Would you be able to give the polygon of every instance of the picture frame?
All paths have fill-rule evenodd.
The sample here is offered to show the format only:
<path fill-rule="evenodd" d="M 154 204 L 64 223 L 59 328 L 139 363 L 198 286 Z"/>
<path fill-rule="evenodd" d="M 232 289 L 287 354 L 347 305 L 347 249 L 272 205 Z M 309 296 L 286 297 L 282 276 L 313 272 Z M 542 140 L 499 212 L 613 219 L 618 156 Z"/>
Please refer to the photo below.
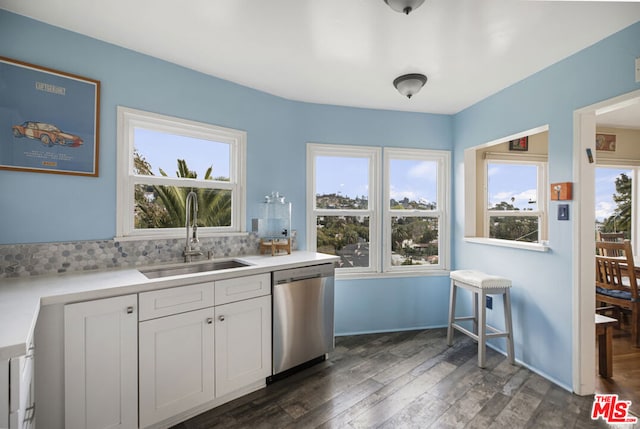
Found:
<path fill-rule="evenodd" d="M 100 81 L 0 56 L 0 169 L 7 170 L 97 177 L 99 173 L 99 125 Z"/>
<path fill-rule="evenodd" d="M 528 137 L 522 137 L 522 138 L 511 140 L 509 142 L 509 150 L 512 151 L 528 151 Z"/>
<path fill-rule="evenodd" d="M 616 151 L 616 135 L 612 134 L 608 134 L 596 133 L 596 150 L 601 151 Z"/>

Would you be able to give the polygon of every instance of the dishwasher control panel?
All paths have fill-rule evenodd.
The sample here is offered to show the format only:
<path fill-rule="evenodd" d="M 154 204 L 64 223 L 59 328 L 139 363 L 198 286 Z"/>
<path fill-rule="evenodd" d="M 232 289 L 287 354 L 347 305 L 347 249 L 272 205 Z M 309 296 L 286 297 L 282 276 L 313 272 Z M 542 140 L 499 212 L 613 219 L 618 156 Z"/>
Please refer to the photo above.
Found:
<path fill-rule="evenodd" d="M 300 280 L 313 278 L 334 276 L 334 265 L 330 263 L 328 264 L 323 264 L 277 271 L 273 271 L 273 285 L 294 282 Z"/>

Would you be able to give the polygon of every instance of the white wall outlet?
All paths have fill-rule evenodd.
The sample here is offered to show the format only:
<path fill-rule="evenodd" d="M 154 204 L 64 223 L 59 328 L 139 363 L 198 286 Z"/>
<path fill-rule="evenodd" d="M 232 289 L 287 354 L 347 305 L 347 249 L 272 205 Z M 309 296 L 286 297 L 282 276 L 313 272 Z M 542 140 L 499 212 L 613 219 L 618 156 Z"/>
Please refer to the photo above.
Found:
<path fill-rule="evenodd" d="M 636 83 L 640 82 L 640 57 L 639 57 L 635 59 L 635 79 Z"/>

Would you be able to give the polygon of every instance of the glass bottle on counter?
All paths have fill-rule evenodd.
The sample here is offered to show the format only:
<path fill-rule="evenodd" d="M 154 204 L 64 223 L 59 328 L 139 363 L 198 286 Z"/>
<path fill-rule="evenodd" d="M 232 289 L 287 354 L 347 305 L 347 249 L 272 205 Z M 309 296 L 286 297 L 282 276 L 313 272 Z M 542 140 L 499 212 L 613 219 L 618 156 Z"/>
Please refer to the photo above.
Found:
<path fill-rule="evenodd" d="M 260 240 L 260 253 L 263 254 L 269 250 L 273 256 L 281 251 L 287 251 L 287 255 L 291 253 L 291 202 L 285 202 L 285 197 L 279 194 L 279 192 L 274 192 L 270 195 L 265 196 L 265 201 L 259 205 L 259 214 L 257 220 L 257 229 Z"/>

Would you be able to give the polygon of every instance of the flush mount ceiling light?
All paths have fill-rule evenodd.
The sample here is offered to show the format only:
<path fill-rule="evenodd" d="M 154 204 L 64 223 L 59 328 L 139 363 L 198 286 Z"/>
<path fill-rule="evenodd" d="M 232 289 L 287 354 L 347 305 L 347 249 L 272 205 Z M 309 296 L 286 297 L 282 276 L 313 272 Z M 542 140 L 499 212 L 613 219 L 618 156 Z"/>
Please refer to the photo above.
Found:
<path fill-rule="evenodd" d="M 407 15 L 411 12 L 419 7 L 423 4 L 425 0 L 384 0 L 386 4 L 390 6 L 393 10 L 399 12 L 404 13 Z"/>
<path fill-rule="evenodd" d="M 394 87 L 403 95 L 410 98 L 415 94 L 421 90 L 421 89 L 427 81 L 427 77 L 422 74 L 408 74 L 397 77 L 393 82 Z"/>

